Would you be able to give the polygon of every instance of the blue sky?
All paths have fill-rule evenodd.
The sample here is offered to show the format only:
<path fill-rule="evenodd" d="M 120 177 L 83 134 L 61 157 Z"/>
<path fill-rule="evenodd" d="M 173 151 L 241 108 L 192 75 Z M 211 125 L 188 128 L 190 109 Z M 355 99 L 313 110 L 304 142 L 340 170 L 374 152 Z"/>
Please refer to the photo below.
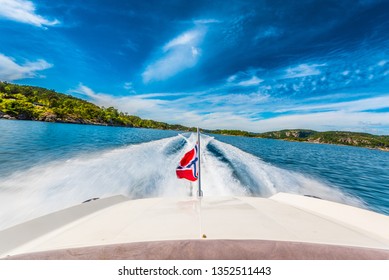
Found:
<path fill-rule="evenodd" d="M 124 112 L 155 120 L 213 129 L 218 128 L 239 129 L 258 132 L 292 128 L 307 128 L 321 131 L 332 130 L 362 131 L 377 134 L 389 134 L 389 1 L 368 0 L 332 1 L 305 0 L 299 1 L 248 1 L 183 1 L 87 0 L 83 1 L 61 0 L 0 0 L 0 80 L 44 87 L 86 99 L 105 107 L 113 106 Z"/>

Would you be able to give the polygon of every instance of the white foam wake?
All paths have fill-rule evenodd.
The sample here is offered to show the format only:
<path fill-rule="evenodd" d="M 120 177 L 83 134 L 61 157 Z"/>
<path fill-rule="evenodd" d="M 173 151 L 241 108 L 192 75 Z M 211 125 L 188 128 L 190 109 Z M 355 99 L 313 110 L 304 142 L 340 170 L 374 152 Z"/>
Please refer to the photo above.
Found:
<path fill-rule="evenodd" d="M 79 156 L 69 160 L 53 162 L 35 167 L 27 171 L 16 173 L 6 178 L 0 179 L 0 229 L 5 228 L 29 219 L 67 207 L 78 204 L 85 200 L 95 197 L 103 197 L 120 194 L 133 198 L 165 196 L 187 196 L 189 182 L 182 180 L 178 180 L 175 175 L 175 169 L 184 152 L 192 148 L 196 140 L 194 133 L 186 139 L 180 136 L 134 145 L 112 150 L 108 152 Z M 254 195 L 267 197 L 279 191 L 319 196 L 326 199 L 354 205 L 360 204 L 357 200 L 344 194 L 340 191 L 301 174 L 281 169 L 265 163 L 260 159 L 233 146 L 203 135 L 202 140 L 201 158 L 202 162 L 202 183 L 204 194 L 211 196 L 244 195 Z M 216 148 L 222 156 L 216 156 L 211 147 Z"/>
<path fill-rule="evenodd" d="M 344 193 L 339 189 L 333 186 L 329 186 L 315 179 L 303 174 L 279 168 L 265 162 L 253 155 L 245 152 L 231 145 L 215 140 L 213 140 L 215 146 L 221 151 L 223 155 L 234 168 L 229 168 L 230 172 L 234 171 L 240 179 L 240 186 L 250 193 L 258 196 L 267 197 L 279 192 L 284 192 L 305 195 L 317 196 L 324 199 L 351 205 L 362 207 L 363 205 L 360 200 Z"/>

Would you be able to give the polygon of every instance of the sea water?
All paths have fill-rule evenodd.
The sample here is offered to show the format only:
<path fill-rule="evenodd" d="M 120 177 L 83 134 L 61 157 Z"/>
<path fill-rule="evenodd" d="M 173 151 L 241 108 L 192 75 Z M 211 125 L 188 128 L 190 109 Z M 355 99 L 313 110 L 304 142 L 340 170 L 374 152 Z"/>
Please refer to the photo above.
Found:
<path fill-rule="evenodd" d="M 0 229 L 8 227 L 26 220 L 81 203 L 87 199 L 121 194 L 135 199 L 139 198 L 169 196 L 187 196 L 189 182 L 175 178 L 175 170 L 180 159 L 185 152 L 193 147 L 196 141 L 196 134 L 190 133 L 145 129 L 21 121 L 0 120 Z M 205 196 L 225 196 L 232 195 L 268 197 L 278 192 L 284 192 L 314 196 L 337 202 L 372 210 L 384 214 L 389 215 L 389 152 L 344 146 L 289 142 L 276 140 L 201 134 L 201 145 L 202 188 Z"/>

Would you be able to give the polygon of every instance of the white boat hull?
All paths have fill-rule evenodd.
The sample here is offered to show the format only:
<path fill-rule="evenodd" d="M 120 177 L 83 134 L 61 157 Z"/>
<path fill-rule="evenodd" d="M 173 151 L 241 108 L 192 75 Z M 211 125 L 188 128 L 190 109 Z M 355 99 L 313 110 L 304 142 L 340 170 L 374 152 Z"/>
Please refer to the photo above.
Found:
<path fill-rule="evenodd" d="M 241 258 L 280 259 L 318 259 L 318 251 L 326 259 L 349 259 L 358 258 L 389 259 L 389 217 L 373 212 L 345 205 L 309 197 L 280 193 L 268 198 L 246 197 L 205 197 L 201 199 L 189 198 L 155 198 L 130 200 L 122 196 L 117 196 L 93 201 L 69 208 L 19 225 L 0 232 L 0 258 L 7 258 L 107 258 L 115 259 L 115 252 L 128 252 L 120 257 L 147 259 L 147 254 L 139 252 L 157 252 L 149 258 L 203 259 L 212 258 L 237 259 Z M 207 254 L 194 248 L 201 248 L 231 248 L 226 254 L 220 249 Z M 164 254 L 162 249 L 188 253 L 175 255 Z M 220 252 L 219 258 L 215 252 Z"/>

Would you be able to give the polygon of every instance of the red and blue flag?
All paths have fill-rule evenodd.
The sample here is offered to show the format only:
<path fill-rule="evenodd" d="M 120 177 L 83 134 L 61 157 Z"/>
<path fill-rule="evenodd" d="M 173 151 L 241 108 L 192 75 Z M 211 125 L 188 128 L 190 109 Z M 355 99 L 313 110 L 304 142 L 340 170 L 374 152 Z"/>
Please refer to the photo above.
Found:
<path fill-rule="evenodd" d="M 186 179 L 190 181 L 196 181 L 198 178 L 198 144 L 196 144 L 195 147 L 186 153 L 181 160 L 179 165 L 176 170 L 177 177 L 181 179 Z"/>

